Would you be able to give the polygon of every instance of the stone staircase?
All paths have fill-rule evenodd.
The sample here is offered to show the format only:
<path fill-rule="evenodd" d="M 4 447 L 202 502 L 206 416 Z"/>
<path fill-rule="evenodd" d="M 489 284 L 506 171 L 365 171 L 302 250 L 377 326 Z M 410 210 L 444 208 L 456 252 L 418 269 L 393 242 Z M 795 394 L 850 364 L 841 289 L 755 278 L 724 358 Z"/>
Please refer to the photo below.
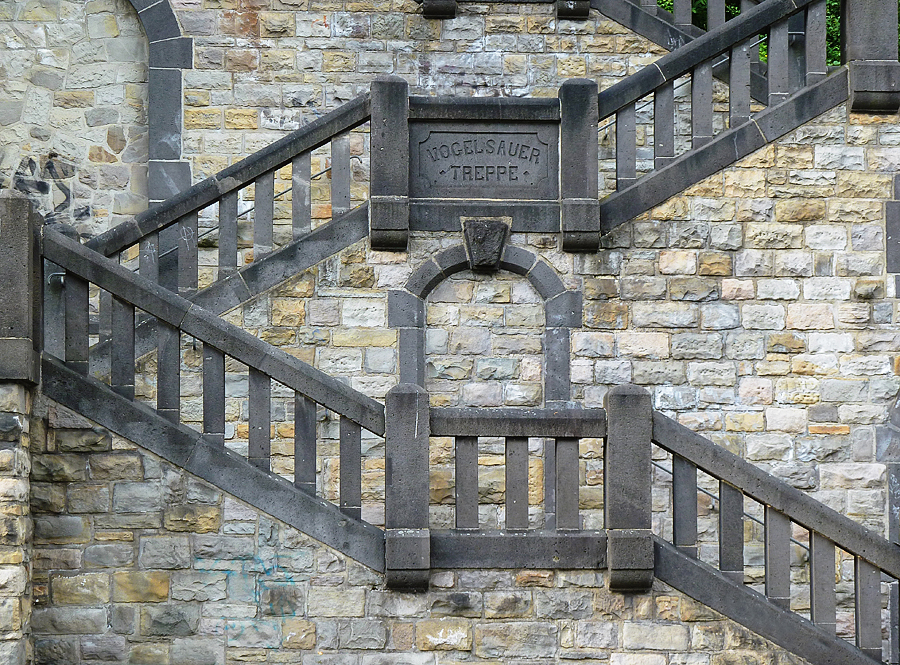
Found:
<path fill-rule="evenodd" d="M 472 250 L 458 244 L 438 254 L 390 296 L 388 320 L 399 332 L 401 382 L 382 404 L 219 317 L 369 236 L 376 216 L 368 202 L 351 209 L 349 133 L 369 121 L 374 135 L 386 117 L 383 93 L 375 89 L 243 161 L 82 246 L 51 226 L 40 228 L 39 260 L 46 274 L 62 277 L 41 289 L 43 312 L 65 311 L 65 317 L 44 316 L 41 391 L 47 397 L 386 576 L 390 588 L 420 589 L 434 570 L 476 567 L 606 569 L 611 590 L 646 593 L 657 578 L 816 665 L 889 662 L 898 642 L 896 612 L 900 550 L 887 541 L 650 408 L 648 394 L 631 386 L 611 390 L 605 409 L 577 409 L 561 393 L 549 409 L 430 409 L 424 389 L 424 301 L 444 278 L 474 266 Z M 603 236 L 705 178 L 851 98 L 846 67 L 829 73 L 824 58 L 824 2 L 768 0 L 704 34 L 684 30 L 637 6 L 594 0 L 593 7 L 622 15 L 671 44 L 690 34 L 692 41 L 585 103 L 592 132 L 605 121 L 615 125 L 615 147 L 610 160 L 586 150 L 617 186 L 601 200 L 596 186 L 563 183 L 558 202 L 561 222 L 534 231 L 572 233 L 571 250 L 595 250 Z M 580 326 L 581 298 L 566 291 L 550 266 L 526 251 L 500 243 L 494 264 L 527 277 L 544 299 L 560 344 L 553 363 L 568 361 L 568 328 Z M 478 437 L 503 437 L 507 486 L 505 530 L 478 529 Z M 429 436 L 452 437 L 456 468 L 455 529 L 429 528 Z M 605 529 L 582 530 L 578 502 L 578 444 L 587 438 L 604 440 Z M 385 531 L 361 519 L 362 432 L 385 439 Z M 316 495 L 317 406 L 337 414 L 340 496 L 333 502 Z M 226 367 L 246 366 L 248 375 L 248 451 L 246 457 L 226 448 Z M 720 511 L 717 566 L 697 558 L 697 470 L 717 480 Z M 289 482 L 271 469 L 272 395 L 287 392 L 294 405 L 294 477 Z M 672 542 L 652 533 L 650 479 L 654 446 L 666 452 L 673 465 Z M 744 583 L 744 504 L 754 503 L 765 515 L 765 586 L 762 594 Z M 836 637 L 835 547 L 853 556 L 856 646 Z M 536 530 L 528 522 L 528 437 L 552 440 L 545 463 L 545 513 L 555 517 Z M 182 399 L 182 344 L 189 338 L 202 347 L 202 410 L 197 428 L 188 426 Z M 330 144 L 332 220 L 313 229 L 309 191 L 313 151 Z M 807 616 L 791 610 L 791 537 L 798 529 L 806 533 L 811 609 Z M 393 193 L 399 233 L 435 231 L 407 193 Z M 135 399 L 136 360 L 155 354 L 157 391 L 155 407 Z M 275 185 L 291 165 L 290 233 L 278 238 Z M 800 22 L 805 32 L 804 72 L 799 80 L 789 72 L 788 25 Z M 725 58 L 728 63 L 728 116 L 714 110 L 714 76 Z M 760 76 L 751 41 L 762 32 L 770 36 L 763 100 L 757 92 Z M 427 117 L 437 103 L 402 92 L 409 119 Z M 653 152 L 640 154 L 635 140 L 637 123 L 653 124 Z M 201 266 L 202 233 L 215 237 L 216 266 Z M 566 123 L 567 101 L 562 98 L 539 109 Z M 890 605 L 888 649 L 882 656 L 882 608 Z M 592 212 L 570 224 L 566 215 L 573 200 Z M 676 113 L 689 107 L 690 134 L 676 129 Z M 691 78 L 690 100 L 676 94 L 676 81 Z M 240 246 L 252 250 L 252 263 L 237 265 Z M 486 115 L 504 104 L 468 104 Z M 641 104 L 653 104 L 652 121 L 640 114 Z"/>

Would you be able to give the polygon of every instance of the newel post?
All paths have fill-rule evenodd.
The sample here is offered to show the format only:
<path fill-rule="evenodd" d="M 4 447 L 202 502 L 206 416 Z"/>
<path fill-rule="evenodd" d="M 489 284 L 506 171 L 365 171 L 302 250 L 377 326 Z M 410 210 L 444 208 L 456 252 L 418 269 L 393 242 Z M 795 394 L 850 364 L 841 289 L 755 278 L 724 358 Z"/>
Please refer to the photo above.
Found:
<path fill-rule="evenodd" d="M 25 665 L 33 660 L 30 621 L 32 598 L 30 579 L 33 525 L 30 510 L 30 443 L 32 416 L 33 389 L 39 378 L 39 350 L 41 342 L 40 309 L 40 259 L 36 240 L 42 221 L 25 195 L 15 191 L 0 191 L 0 278 L 4 287 L 0 290 L 0 481 L 4 489 L 0 496 L 0 514 L 4 527 L 0 536 L 0 547 L 4 552 L 4 568 L 8 581 L 0 592 L 0 601 L 10 610 L 0 642 L 0 659 L 8 665 Z"/>
<path fill-rule="evenodd" d="M 423 387 L 412 384 L 400 384 L 389 390 L 385 400 L 386 431 L 385 436 L 386 447 L 385 472 L 386 579 L 388 588 L 427 589 L 430 571 L 429 491 L 429 446 L 430 424 L 428 395 Z"/>
<path fill-rule="evenodd" d="M 642 592 L 650 589 L 654 575 L 654 548 L 651 529 L 651 458 L 652 414 L 650 394 L 642 388 L 632 385 L 623 385 L 612 388 L 607 394 L 605 400 L 608 424 L 604 461 L 605 524 L 608 538 L 607 560 L 610 590 L 617 591 Z"/>
<path fill-rule="evenodd" d="M 898 8 L 896 0 L 843 0 L 841 8 L 841 34 L 842 60 L 849 65 L 850 81 L 851 111 L 895 113 L 900 107 L 900 64 L 898 60 Z"/>
<path fill-rule="evenodd" d="M 396 76 L 380 76 L 371 85 L 371 106 L 370 197 L 369 201 L 370 241 L 373 249 L 406 251 L 409 231 L 409 121 L 408 82 Z"/>

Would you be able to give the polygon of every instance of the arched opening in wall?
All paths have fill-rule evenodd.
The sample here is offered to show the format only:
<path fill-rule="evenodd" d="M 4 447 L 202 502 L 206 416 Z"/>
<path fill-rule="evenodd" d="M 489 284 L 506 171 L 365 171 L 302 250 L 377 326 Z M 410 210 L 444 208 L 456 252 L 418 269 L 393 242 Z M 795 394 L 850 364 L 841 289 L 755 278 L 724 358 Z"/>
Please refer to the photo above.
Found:
<path fill-rule="evenodd" d="M 5 97 L 0 118 L 0 185 L 27 193 L 48 222 L 72 224 L 84 238 L 95 235 L 147 208 L 148 127 L 147 122 L 148 41 L 135 10 L 127 0 L 67 5 L 42 0 L 38 3 L 15 0 L 18 26 L 0 48 Z"/>
<path fill-rule="evenodd" d="M 543 299 L 526 278 L 504 271 L 484 276 L 467 270 L 445 280 L 430 293 L 426 302 L 425 382 L 433 406 L 492 407 L 541 407 L 544 403 L 544 339 L 545 316 Z M 480 437 L 478 441 L 478 464 L 479 524 L 486 529 L 502 528 L 505 523 L 505 439 Z M 453 528 L 455 521 L 455 448 L 453 439 L 433 437 L 431 443 L 431 524 L 433 528 Z M 532 438 L 528 443 L 529 522 L 535 526 L 543 525 L 543 475 L 544 439 Z"/>

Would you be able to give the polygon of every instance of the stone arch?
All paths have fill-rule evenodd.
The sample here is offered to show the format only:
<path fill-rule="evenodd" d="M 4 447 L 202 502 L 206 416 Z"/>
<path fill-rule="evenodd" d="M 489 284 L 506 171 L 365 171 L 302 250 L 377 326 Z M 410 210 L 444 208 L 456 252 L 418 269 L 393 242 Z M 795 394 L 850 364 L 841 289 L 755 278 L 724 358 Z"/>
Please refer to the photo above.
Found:
<path fill-rule="evenodd" d="M 149 43 L 148 82 L 148 196 L 151 204 L 161 201 L 189 187 L 191 183 L 190 163 L 182 160 L 182 69 L 192 69 L 193 49 L 192 38 L 184 37 L 174 11 L 169 0 L 128 0 L 136 11 Z"/>
<path fill-rule="evenodd" d="M 507 245 L 503 250 L 499 268 L 525 277 L 543 299 L 545 312 L 544 349 L 544 401 L 547 406 L 561 406 L 571 400 L 570 377 L 570 345 L 571 329 L 582 327 L 582 294 L 578 291 L 567 290 L 554 269 L 537 255 L 523 248 Z M 404 290 L 391 290 L 388 295 L 388 324 L 399 331 L 398 346 L 400 382 L 425 386 L 425 301 L 434 288 L 445 279 L 472 266 L 464 245 L 460 244 L 442 251 L 421 264 L 408 279 Z"/>

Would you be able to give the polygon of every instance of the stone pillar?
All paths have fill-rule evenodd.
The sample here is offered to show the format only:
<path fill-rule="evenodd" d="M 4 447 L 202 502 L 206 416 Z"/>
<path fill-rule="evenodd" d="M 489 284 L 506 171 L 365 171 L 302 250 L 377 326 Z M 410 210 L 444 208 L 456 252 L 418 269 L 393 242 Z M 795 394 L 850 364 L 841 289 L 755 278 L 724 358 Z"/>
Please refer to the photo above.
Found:
<path fill-rule="evenodd" d="M 427 589 L 430 573 L 429 488 L 429 445 L 430 423 L 428 394 L 423 387 L 410 384 L 399 384 L 387 393 L 385 401 L 386 426 L 385 513 L 386 541 L 385 561 L 387 586 L 391 588 L 412 589 Z"/>
<path fill-rule="evenodd" d="M 650 395 L 645 389 L 632 385 L 625 385 L 612 388 L 605 397 L 608 425 L 604 456 L 604 495 L 605 523 L 608 539 L 608 561 L 609 589 L 615 591 L 643 592 L 650 589 L 654 575 L 654 548 L 651 529 L 651 457 L 652 413 Z"/>
<path fill-rule="evenodd" d="M 36 347 L 40 340 L 39 313 L 39 259 L 35 254 L 35 234 L 41 221 L 27 198 L 18 192 L 2 191 L 0 198 L 0 275 L 5 288 L 0 291 L 0 665 L 24 665 L 33 661 L 29 627 L 31 610 L 30 556 L 32 527 L 30 513 L 30 466 L 29 441 L 32 388 L 38 381 L 39 359 Z"/>
<path fill-rule="evenodd" d="M 409 231 L 409 122 L 408 83 L 399 77 L 385 76 L 376 79 L 371 86 L 371 110 L 370 197 L 369 201 L 370 241 L 374 249 L 406 251 Z"/>
<path fill-rule="evenodd" d="M 843 0 L 841 10 L 841 36 L 843 61 L 849 65 L 850 79 L 851 111 L 895 113 L 900 107 L 900 64 L 898 60 L 898 5 L 894 0 Z"/>
<path fill-rule="evenodd" d="M 597 128 L 598 118 L 598 87 L 595 81 L 587 79 L 574 79 L 566 81 L 560 88 L 559 95 L 561 114 L 560 137 L 560 182 L 562 243 L 564 250 L 597 252 L 600 241 L 600 219 L 598 193 L 598 183 L 595 165 L 598 160 Z"/>

